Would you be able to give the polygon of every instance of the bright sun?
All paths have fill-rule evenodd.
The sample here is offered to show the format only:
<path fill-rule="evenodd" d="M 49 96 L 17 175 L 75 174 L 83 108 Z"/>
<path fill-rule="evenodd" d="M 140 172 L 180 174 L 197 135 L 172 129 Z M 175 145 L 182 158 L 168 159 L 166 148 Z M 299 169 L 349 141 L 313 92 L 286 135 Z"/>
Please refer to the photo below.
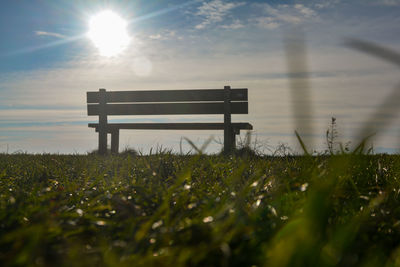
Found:
<path fill-rule="evenodd" d="M 89 22 L 89 28 L 88 37 L 94 44 L 98 48 L 100 55 L 108 57 L 114 56 L 118 54 L 124 50 L 128 46 L 130 39 L 126 29 L 128 23 L 118 15 L 110 10 L 106 10 L 99 13 L 91 18 Z"/>

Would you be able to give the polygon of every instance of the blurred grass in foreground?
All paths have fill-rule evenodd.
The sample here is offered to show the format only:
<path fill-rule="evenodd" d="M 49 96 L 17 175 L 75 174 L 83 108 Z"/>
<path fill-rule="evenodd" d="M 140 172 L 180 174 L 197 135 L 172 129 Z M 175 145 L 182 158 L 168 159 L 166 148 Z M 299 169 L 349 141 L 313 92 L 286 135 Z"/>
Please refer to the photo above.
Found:
<path fill-rule="evenodd" d="M 33 265 L 42 266 L 280 266 L 400 266 L 400 208 L 399 204 L 400 182 L 400 155 L 365 155 L 358 153 L 323 156 L 293 156 L 279 157 L 235 156 L 231 158 L 209 155 L 181 156 L 170 153 L 161 153 L 149 156 L 126 155 L 102 157 L 94 155 L 0 155 L 0 261 L 3 266 Z"/>

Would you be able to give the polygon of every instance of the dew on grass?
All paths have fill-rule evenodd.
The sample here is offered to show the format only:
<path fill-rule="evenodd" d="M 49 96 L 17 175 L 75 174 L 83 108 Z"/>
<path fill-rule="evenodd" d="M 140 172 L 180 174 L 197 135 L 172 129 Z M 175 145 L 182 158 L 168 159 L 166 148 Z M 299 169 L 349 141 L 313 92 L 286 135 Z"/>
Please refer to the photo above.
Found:
<path fill-rule="evenodd" d="M 214 220 L 212 216 L 208 216 L 204 218 L 203 219 L 204 224 L 205 223 L 209 223 L 213 221 Z"/>
<path fill-rule="evenodd" d="M 125 241 L 121 240 L 116 240 L 113 242 L 113 246 L 116 247 L 120 247 L 122 248 L 127 246 L 127 243 Z"/>
<path fill-rule="evenodd" d="M 265 184 L 263 189 L 267 191 L 272 187 L 272 181 L 267 181 L 269 182 Z"/>
<path fill-rule="evenodd" d="M 83 210 L 78 208 L 76 211 L 80 217 L 81 216 L 83 215 Z"/>
<path fill-rule="evenodd" d="M 68 220 L 67 222 L 69 225 L 76 226 L 76 221 L 72 220 Z"/>
<path fill-rule="evenodd" d="M 163 224 L 162 220 L 160 220 L 158 221 L 153 223 L 152 228 L 153 230 L 159 227 Z"/>
<path fill-rule="evenodd" d="M 196 203 L 192 203 L 188 204 L 187 208 L 188 206 L 188 209 L 192 209 L 196 207 L 197 206 Z"/>
<path fill-rule="evenodd" d="M 301 191 L 303 192 L 307 190 L 308 184 L 309 183 L 305 183 L 301 185 L 300 190 Z"/>
<path fill-rule="evenodd" d="M 276 210 L 273 206 L 269 205 L 268 206 L 268 207 L 271 212 L 274 216 L 278 216 Z"/>
<path fill-rule="evenodd" d="M 100 221 L 96 221 L 96 225 L 101 226 L 107 225 L 106 224 L 106 222 L 102 220 L 98 220 Z"/>

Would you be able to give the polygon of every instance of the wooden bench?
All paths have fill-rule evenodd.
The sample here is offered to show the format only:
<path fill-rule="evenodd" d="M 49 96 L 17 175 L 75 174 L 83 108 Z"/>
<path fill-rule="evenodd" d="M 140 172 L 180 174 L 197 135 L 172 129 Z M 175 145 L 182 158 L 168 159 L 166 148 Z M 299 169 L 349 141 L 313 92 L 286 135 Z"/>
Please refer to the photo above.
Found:
<path fill-rule="evenodd" d="M 126 129 L 167 130 L 224 130 L 224 151 L 230 154 L 235 147 L 236 142 L 235 137 L 243 129 L 250 130 L 254 129 L 250 123 L 231 123 L 231 114 L 248 114 L 248 89 L 231 89 L 230 86 L 225 86 L 224 89 L 177 90 L 143 91 L 108 91 L 101 89 L 97 92 L 87 92 L 87 105 L 88 116 L 99 116 L 99 123 L 89 123 L 88 127 L 95 128 L 99 135 L 99 145 L 98 150 L 99 154 L 107 154 L 107 134 L 111 133 L 111 153 L 118 153 L 119 141 L 119 129 Z M 122 115 L 199 115 L 202 114 L 224 114 L 224 123 L 108 123 L 107 116 Z"/>

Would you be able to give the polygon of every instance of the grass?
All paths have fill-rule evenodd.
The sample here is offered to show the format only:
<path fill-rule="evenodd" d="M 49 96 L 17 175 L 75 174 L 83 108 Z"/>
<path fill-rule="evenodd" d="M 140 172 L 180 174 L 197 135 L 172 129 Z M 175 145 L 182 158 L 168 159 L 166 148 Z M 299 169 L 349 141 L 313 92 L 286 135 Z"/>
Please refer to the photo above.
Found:
<path fill-rule="evenodd" d="M 239 155 L 230 158 L 210 155 L 183 156 L 166 153 L 144 156 L 127 153 L 123 155 L 102 157 L 94 155 L 0 155 L 0 262 L 5 266 L 206 266 L 395 266 L 400 265 L 400 208 L 399 204 L 400 182 L 400 156 L 349 154 L 318 156 L 266 157 Z"/>

